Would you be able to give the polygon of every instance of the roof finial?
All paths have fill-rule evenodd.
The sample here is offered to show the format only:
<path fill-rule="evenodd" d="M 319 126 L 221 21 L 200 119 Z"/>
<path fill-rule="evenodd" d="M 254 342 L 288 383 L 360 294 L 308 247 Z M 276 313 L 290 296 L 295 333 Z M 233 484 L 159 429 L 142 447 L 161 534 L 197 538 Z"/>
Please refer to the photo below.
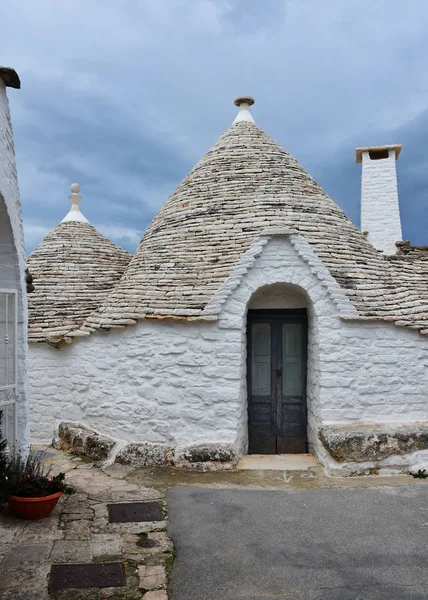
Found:
<path fill-rule="evenodd" d="M 72 193 L 68 196 L 72 204 L 71 208 L 69 212 L 61 222 L 75 221 L 84 222 L 89 222 L 80 211 L 79 203 L 83 197 L 78 193 L 80 190 L 80 184 L 74 183 L 70 186 L 70 190 Z"/>
<path fill-rule="evenodd" d="M 255 122 L 253 118 L 249 109 L 254 103 L 254 99 L 249 96 L 241 96 L 234 99 L 234 104 L 239 107 L 239 111 L 233 123 L 237 123 L 243 121 L 251 122 L 253 123 Z"/>
<path fill-rule="evenodd" d="M 80 185 L 76 183 L 72 183 L 70 187 L 70 191 L 73 193 L 69 196 L 70 201 L 72 202 L 71 211 L 80 211 L 79 204 L 82 198 L 82 196 L 78 193 L 80 190 Z"/>

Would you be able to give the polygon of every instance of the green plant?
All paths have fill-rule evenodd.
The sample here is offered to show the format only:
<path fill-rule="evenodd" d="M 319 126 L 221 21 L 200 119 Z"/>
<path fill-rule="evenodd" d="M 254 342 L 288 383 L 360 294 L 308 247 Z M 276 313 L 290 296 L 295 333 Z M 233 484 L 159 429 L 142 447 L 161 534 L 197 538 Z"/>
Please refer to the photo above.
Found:
<path fill-rule="evenodd" d="M 428 474 L 425 469 L 420 469 L 416 472 L 410 472 L 411 475 L 415 478 L 426 479 L 428 478 Z"/>
<path fill-rule="evenodd" d="M 65 483 L 65 474 L 52 475 L 51 471 L 53 467 L 43 464 L 43 452 L 39 451 L 31 451 L 26 458 L 21 455 L 14 456 L 8 461 L 7 470 L 7 491 L 8 495 L 31 498 L 48 496 L 61 491 L 67 494 L 71 494 L 75 491 L 73 487 Z"/>

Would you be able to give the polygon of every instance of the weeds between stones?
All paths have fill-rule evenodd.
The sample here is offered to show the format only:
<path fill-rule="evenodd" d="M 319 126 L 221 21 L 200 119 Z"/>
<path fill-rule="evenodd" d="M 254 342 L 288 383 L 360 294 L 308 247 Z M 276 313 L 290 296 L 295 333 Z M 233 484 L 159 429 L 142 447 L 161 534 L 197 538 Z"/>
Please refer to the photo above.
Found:
<path fill-rule="evenodd" d="M 426 471 L 426 469 L 420 469 L 416 472 L 410 472 L 411 475 L 415 478 L 423 479 L 427 479 L 428 478 L 428 474 Z"/>

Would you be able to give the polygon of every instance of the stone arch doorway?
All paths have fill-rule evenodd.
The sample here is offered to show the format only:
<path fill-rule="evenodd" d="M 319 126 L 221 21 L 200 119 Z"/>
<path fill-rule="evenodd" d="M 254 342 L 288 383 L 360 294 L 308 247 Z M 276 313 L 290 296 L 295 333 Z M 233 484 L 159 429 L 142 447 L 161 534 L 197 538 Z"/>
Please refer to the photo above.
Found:
<path fill-rule="evenodd" d="M 306 453 L 308 448 L 307 435 L 307 408 L 306 397 L 308 328 L 307 299 L 305 293 L 296 286 L 284 284 L 275 284 L 261 288 L 255 293 L 250 302 L 247 317 L 247 370 L 249 454 L 265 454 Z"/>

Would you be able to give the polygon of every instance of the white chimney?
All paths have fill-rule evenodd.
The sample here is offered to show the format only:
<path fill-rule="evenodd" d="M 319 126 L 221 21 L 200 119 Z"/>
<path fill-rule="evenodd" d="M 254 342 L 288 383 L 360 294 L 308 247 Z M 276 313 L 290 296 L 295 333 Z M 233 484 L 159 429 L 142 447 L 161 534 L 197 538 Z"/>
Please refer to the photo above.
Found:
<path fill-rule="evenodd" d="M 362 163 L 361 204 L 361 231 L 368 233 L 367 238 L 375 248 L 387 254 L 395 254 L 397 250 L 395 243 L 402 240 L 402 233 L 399 207 L 395 161 L 398 159 L 402 145 L 386 145 L 356 148 L 356 163 Z"/>

